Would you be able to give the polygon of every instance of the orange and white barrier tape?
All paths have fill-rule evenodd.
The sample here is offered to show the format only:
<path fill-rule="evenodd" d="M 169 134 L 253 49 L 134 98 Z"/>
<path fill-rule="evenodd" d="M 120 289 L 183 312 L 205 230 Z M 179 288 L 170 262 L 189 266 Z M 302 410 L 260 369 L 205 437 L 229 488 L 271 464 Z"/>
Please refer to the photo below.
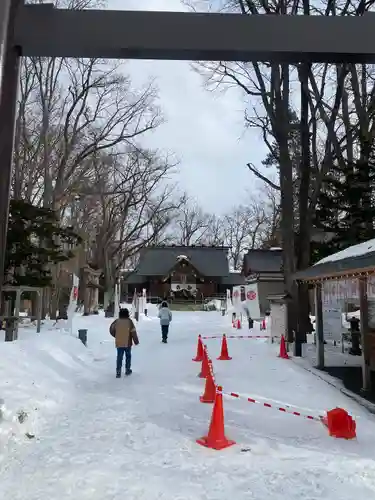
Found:
<path fill-rule="evenodd" d="M 228 392 L 221 391 L 222 394 L 228 396 L 239 399 L 245 399 L 246 401 L 254 404 L 258 404 L 266 408 L 271 408 L 281 412 L 301 417 L 307 419 L 321 422 L 324 417 L 323 415 L 316 416 L 312 415 L 304 414 L 298 411 L 293 410 L 288 407 L 284 407 L 277 405 L 272 405 L 271 403 L 259 401 L 253 398 L 240 395 L 240 394 L 232 392 L 226 393 Z"/>
<path fill-rule="evenodd" d="M 263 335 L 265 336 L 259 335 L 251 335 L 247 336 L 241 335 L 231 335 L 227 336 L 226 334 L 226 338 L 233 339 L 257 339 L 261 338 L 263 339 L 267 338 L 267 339 L 271 337 L 268 335 Z M 200 338 L 205 339 L 222 339 L 223 336 L 215 335 L 213 336 L 203 336 Z"/>

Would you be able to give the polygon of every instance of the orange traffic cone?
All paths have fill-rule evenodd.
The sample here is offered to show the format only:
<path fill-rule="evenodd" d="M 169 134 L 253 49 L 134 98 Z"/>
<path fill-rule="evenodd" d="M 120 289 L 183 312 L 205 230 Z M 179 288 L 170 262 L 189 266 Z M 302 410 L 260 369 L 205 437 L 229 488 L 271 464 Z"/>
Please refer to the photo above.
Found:
<path fill-rule="evenodd" d="M 224 333 L 222 340 L 221 353 L 219 357 L 216 359 L 221 360 L 229 360 L 233 359 L 229 356 L 227 342 L 226 336 Z"/>
<path fill-rule="evenodd" d="M 341 408 L 336 408 L 327 412 L 327 416 L 322 418 L 322 422 L 328 427 L 329 435 L 337 438 L 352 439 L 356 438 L 356 423 L 353 419 L 347 412 L 347 411 Z"/>
<path fill-rule="evenodd" d="M 203 356 L 202 361 L 201 370 L 198 376 L 200 378 L 205 378 L 208 376 L 209 370 L 208 356 L 206 346 L 203 346 Z"/>
<path fill-rule="evenodd" d="M 284 335 L 282 335 L 281 338 L 280 347 L 280 351 L 278 357 L 282 358 L 283 359 L 289 359 L 288 352 L 287 354 L 285 339 Z"/>
<path fill-rule="evenodd" d="M 265 319 L 263 319 L 261 325 L 261 330 L 266 330 L 266 323 Z"/>
<path fill-rule="evenodd" d="M 241 329 L 241 322 L 238 318 L 237 323 L 237 329 Z"/>
<path fill-rule="evenodd" d="M 210 360 L 208 361 L 209 365 L 209 371 L 208 375 L 206 379 L 204 394 L 200 397 L 200 401 L 203 403 L 214 403 L 216 391 L 216 387 L 214 382 L 212 366 L 212 361 Z"/>
<path fill-rule="evenodd" d="M 208 435 L 197 440 L 196 442 L 201 445 L 211 449 L 220 450 L 226 448 L 235 444 L 235 441 L 229 440 L 225 437 L 224 420 L 223 404 L 222 395 L 222 388 L 218 387 L 216 392 L 214 404 L 211 419 Z"/>
<path fill-rule="evenodd" d="M 203 360 L 203 351 L 204 351 L 203 347 L 203 343 L 201 337 L 201 335 L 199 335 L 198 338 L 197 350 L 196 357 L 192 359 L 193 361 L 200 362 Z"/>

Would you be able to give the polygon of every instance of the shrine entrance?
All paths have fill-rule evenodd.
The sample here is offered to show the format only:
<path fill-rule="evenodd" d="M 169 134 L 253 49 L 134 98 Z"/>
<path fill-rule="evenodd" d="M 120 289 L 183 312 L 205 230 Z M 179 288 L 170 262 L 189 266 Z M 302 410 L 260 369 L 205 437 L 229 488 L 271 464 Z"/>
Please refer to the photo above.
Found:
<path fill-rule="evenodd" d="M 236 61 L 265 61 L 290 64 L 300 62 L 329 62 L 374 63 L 375 49 L 372 45 L 375 13 L 366 13 L 362 16 L 322 16 L 260 15 L 252 16 L 233 14 L 96 10 L 76 10 L 58 9 L 52 4 L 25 4 L 23 0 L 2 0 L 0 10 L 0 43 L 3 49 L 0 113 L 3 125 L 0 130 L 0 291 L 3 281 L 12 165 L 17 93 L 20 61 L 21 56 L 133 59 L 199 60 Z"/>

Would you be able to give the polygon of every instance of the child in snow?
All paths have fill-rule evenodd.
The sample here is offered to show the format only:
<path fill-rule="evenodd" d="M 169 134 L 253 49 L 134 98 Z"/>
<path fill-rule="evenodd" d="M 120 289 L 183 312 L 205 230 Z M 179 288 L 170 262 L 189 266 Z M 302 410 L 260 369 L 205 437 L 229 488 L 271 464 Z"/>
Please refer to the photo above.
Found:
<path fill-rule="evenodd" d="M 125 363 L 125 370 L 126 375 L 130 375 L 132 373 L 131 366 L 131 352 L 132 344 L 138 345 L 139 341 L 135 327 L 133 322 L 129 316 L 129 310 L 125 308 L 119 310 L 119 318 L 112 323 L 109 330 L 111 335 L 115 338 L 115 343 L 117 350 L 117 355 L 116 378 L 121 378 L 121 375 L 124 353 L 126 358 Z"/>
<path fill-rule="evenodd" d="M 172 314 L 168 306 L 167 302 L 163 301 L 159 310 L 158 317 L 160 318 L 160 322 L 162 334 L 162 341 L 163 343 L 167 343 L 170 322 L 172 321 Z"/>

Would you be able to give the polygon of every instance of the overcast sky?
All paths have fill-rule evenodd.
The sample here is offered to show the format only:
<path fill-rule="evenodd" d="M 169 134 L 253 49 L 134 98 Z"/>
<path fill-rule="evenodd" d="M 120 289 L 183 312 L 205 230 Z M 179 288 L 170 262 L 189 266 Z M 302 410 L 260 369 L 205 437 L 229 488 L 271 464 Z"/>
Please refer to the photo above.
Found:
<path fill-rule="evenodd" d="M 181 189 L 187 190 L 205 210 L 222 213 L 232 206 L 246 200 L 246 191 L 253 189 L 258 183 L 246 168 L 246 163 L 250 160 L 258 166 L 267 152 L 257 131 L 244 132 L 243 119 L 244 105 L 242 95 L 235 90 L 213 94 L 203 88 L 202 78 L 191 70 L 188 62 L 176 61 L 131 61 L 127 67 L 135 84 L 140 84 L 151 77 L 155 77 L 160 91 L 160 102 L 166 121 L 149 139 L 151 145 L 162 150 L 174 152 L 180 161 L 178 179 Z M 125 10 L 158 10 L 181 11 L 185 9 L 180 0 L 109 0 L 109 8 Z"/>

